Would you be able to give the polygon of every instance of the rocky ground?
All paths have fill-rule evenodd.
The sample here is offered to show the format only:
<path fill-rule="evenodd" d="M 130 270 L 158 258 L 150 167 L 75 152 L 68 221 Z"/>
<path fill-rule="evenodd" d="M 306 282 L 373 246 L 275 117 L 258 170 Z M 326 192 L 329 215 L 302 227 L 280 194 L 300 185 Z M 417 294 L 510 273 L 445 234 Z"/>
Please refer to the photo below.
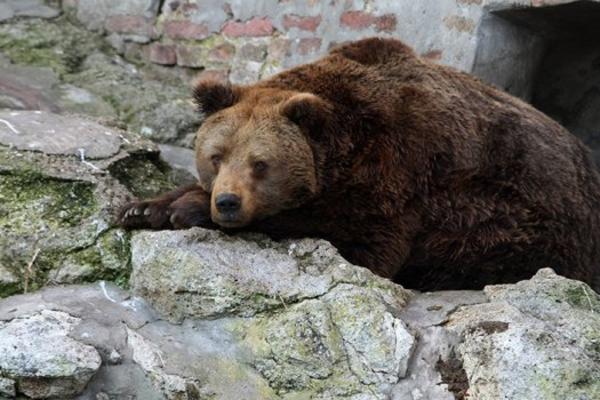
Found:
<path fill-rule="evenodd" d="M 82 117 L 62 116 L 44 111 L 0 111 L 0 293 L 0 304 L 0 397 L 26 399 L 376 399 L 600 399 L 600 297 L 585 284 L 557 276 L 549 269 L 540 271 L 533 279 L 513 285 L 491 286 L 480 292 L 414 293 L 345 261 L 328 242 L 310 239 L 276 243 L 260 235 L 231 236 L 201 229 L 127 233 L 113 226 L 114 209 L 131 197 L 149 195 L 191 178 L 186 171 L 173 169 L 160 159 L 156 144 Z"/>
<path fill-rule="evenodd" d="M 61 113 L 77 113 L 101 118 L 105 123 L 135 132 L 155 141 L 191 147 L 194 133 L 199 125 L 200 119 L 190 98 L 190 74 L 182 70 L 126 61 L 110 44 L 107 39 L 80 26 L 65 14 L 52 19 L 36 18 L 17 18 L 0 24 L 0 108 L 23 109 L 36 109 Z M 127 54 L 129 60 L 135 60 L 135 54 Z"/>
<path fill-rule="evenodd" d="M 188 98 L 185 80 L 174 75 L 174 71 L 127 62 L 101 39 L 36 0 L 0 2 L 0 38 L 0 149 L 0 399 L 179 399 L 347 399 L 360 400 L 543 399 L 600 400 L 600 296 L 583 283 L 563 278 L 545 268 L 530 280 L 511 285 L 490 286 L 481 291 L 422 293 L 409 291 L 344 260 L 329 243 L 314 239 L 274 242 L 261 235 L 230 236 L 202 229 L 127 233 L 113 226 L 115 209 L 132 197 L 145 197 L 193 179 L 192 155 L 176 145 L 189 144 L 198 119 Z M 169 144 L 157 146 L 147 138 Z"/>

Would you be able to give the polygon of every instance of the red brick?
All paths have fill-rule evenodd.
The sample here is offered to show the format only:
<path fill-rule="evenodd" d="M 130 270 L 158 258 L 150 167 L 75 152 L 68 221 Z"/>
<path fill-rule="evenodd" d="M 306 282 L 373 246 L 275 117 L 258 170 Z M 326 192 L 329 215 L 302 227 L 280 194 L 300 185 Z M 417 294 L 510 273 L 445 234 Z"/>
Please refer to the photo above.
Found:
<path fill-rule="evenodd" d="M 224 70 L 202 70 L 197 76 L 196 80 L 213 80 L 224 83 L 228 83 L 229 74 L 229 70 L 222 69 Z"/>
<path fill-rule="evenodd" d="M 298 47 L 298 51 L 301 55 L 305 55 L 317 52 L 321 46 L 321 38 L 304 38 L 300 40 Z"/>
<path fill-rule="evenodd" d="M 191 22 L 187 21 L 166 21 L 163 28 L 165 35 L 173 39 L 197 39 L 195 40 L 203 39 L 209 36 L 209 30 L 207 26 L 203 24 L 195 24 Z"/>
<path fill-rule="evenodd" d="M 226 62 L 230 61 L 233 57 L 235 53 L 235 46 L 228 43 L 224 43 L 215 47 L 209 51 L 208 56 L 209 61 L 220 62 Z"/>
<path fill-rule="evenodd" d="M 387 32 L 391 32 L 395 31 L 397 24 L 397 20 L 395 14 L 386 14 L 376 18 L 375 23 L 376 29 L 378 32 L 383 31 Z"/>
<path fill-rule="evenodd" d="M 277 60 L 281 60 L 289 55 L 290 43 L 289 39 L 284 38 L 280 37 L 276 37 L 271 40 L 268 46 L 268 50 L 267 51 L 270 58 Z"/>
<path fill-rule="evenodd" d="M 340 17 L 340 23 L 344 26 L 346 26 L 354 30 L 358 30 L 367 28 L 375 22 L 376 18 L 372 14 L 362 11 L 345 11 Z"/>
<path fill-rule="evenodd" d="M 149 60 L 154 63 L 164 65 L 175 65 L 177 61 L 175 49 L 174 45 L 166 45 L 158 43 L 152 43 L 147 47 L 146 51 L 146 55 Z"/>
<path fill-rule="evenodd" d="M 256 17 L 244 22 L 234 21 L 229 21 L 223 26 L 222 32 L 226 35 L 232 37 L 246 37 L 269 36 L 273 31 L 273 26 L 271 22 L 268 18 L 260 18 Z"/>
<path fill-rule="evenodd" d="M 443 54 L 442 50 L 431 50 L 420 55 L 424 58 L 426 58 L 432 60 L 437 61 L 441 59 Z"/>
<path fill-rule="evenodd" d="M 124 15 L 115 15 L 108 18 L 105 23 L 105 28 L 109 31 L 124 34 L 133 34 L 151 37 L 155 36 L 153 21 L 140 16 Z"/>
<path fill-rule="evenodd" d="M 283 18 L 283 26 L 287 31 L 291 28 L 296 28 L 300 30 L 315 32 L 317 28 L 321 22 L 321 16 L 317 16 L 305 17 L 292 14 L 286 14 Z"/>
<path fill-rule="evenodd" d="M 387 14 L 380 16 L 374 16 L 373 14 L 362 11 L 347 11 L 342 14 L 340 18 L 340 23 L 344 26 L 348 27 L 354 30 L 358 30 L 365 29 L 374 25 L 376 31 L 392 32 L 396 29 L 397 23 L 397 17 L 393 14 Z"/>

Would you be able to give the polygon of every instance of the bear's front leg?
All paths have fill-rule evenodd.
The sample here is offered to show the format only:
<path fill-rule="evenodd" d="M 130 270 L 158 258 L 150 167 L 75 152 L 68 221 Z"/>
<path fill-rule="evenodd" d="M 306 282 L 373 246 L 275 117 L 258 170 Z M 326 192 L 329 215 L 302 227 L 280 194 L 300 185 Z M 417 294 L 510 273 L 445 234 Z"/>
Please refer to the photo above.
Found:
<path fill-rule="evenodd" d="M 196 226 L 212 227 L 210 220 L 210 194 L 206 192 L 196 184 L 184 186 L 153 199 L 144 200 L 132 202 L 124 206 L 120 211 L 117 218 L 117 223 L 124 228 L 129 229 L 181 229 Z"/>

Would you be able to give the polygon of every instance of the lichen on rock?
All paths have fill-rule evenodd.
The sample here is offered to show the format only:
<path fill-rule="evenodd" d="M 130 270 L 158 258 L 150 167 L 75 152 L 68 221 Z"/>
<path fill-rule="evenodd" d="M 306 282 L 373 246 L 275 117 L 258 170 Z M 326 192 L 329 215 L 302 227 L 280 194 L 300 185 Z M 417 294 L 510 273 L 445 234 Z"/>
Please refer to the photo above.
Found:
<path fill-rule="evenodd" d="M 20 393 L 35 399 L 73 396 L 81 392 L 87 383 L 100 367 L 101 359 L 94 347 L 83 344 L 72 339 L 67 335 L 79 320 L 63 312 L 44 310 L 39 313 L 7 322 L 0 322 L 0 379 L 9 379 L 15 382 Z"/>
<path fill-rule="evenodd" d="M 191 319 L 229 319 L 229 330 L 245 353 L 252 354 L 250 362 L 277 395 L 302 398 L 350 398 L 363 394 L 372 394 L 372 398 L 381 398 L 385 387 L 392 385 L 404 376 L 416 340 L 406 325 L 396 316 L 411 296 L 410 292 L 360 267 L 352 266 L 327 242 L 320 240 L 287 241 L 276 243 L 261 235 L 250 234 L 235 238 L 219 232 L 194 228 L 187 231 L 143 232 L 134 234 L 132 241 L 132 291 L 149 301 L 163 316 L 176 323 Z"/>

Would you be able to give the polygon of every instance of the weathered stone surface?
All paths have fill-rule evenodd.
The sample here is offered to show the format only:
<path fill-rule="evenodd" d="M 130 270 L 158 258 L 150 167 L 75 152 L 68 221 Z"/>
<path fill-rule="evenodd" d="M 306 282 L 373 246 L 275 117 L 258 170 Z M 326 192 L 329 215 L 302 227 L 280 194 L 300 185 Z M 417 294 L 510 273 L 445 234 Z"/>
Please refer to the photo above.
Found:
<path fill-rule="evenodd" d="M 349 265 L 328 242 L 310 240 L 275 243 L 261 236 L 251 235 L 245 240 L 232 238 L 215 231 L 193 229 L 180 232 L 145 232 L 136 234 L 132 243 L 133 274 L 131 280 L 133 292 L 147 299 L 168 320 L 178 322 L 192 318 L 214 319 L 239 318 L 233 325 L 243 336 L 242 345 L 257 355 L 254 362 L 257 370 L 277 393 L 310 391 L 323 396 L 327 393 L 348 396 L 367 391 L 379 392 L 378 386 L 395 383 L 404 375 L 415 341 L 405 325 L 393 315 L 408 301 L 409 293 L 364 269 Z M 348 381 L 348 388 L 330 388 L 331 382 Z"/>
<path fill-rule="evenodd" d="M 158 149 L 153 145 L 122 132 L 81 118 L 60 116 L 39 111 L 0 111 L 0 181 L 0 263 L 3 271 L 0 295 L 6 295 L 18 290 L 32 290 L 53 282 L 78 282 L 106 278 L 114 279 L 125 285 L 129 271 L 129 234 L 112 226 L 115 208 L 134 195 L 148 195 L 173 186 L 166 165 L 157 158 Z"/>
<path fill-rule="evenodd" d="M 8 20 L 14 17 L 14 11 L 11 6 L 7 3 L 0 3 L 0 22 Z"/>
<path fill-rule="evenodd" d="M 188 148 L 174 146 L 165 144 L 160 144 L 159 148 L 161 152 L 161 156 L 172 168 L 186 171 L 191 175 L 197 178 L 198 176 L 198 172 L 196 166 L 196 162 L 195 151 Z"/>
<path fill-rule="evenodd" d="M 143 132 L 152 139 L 173 143 L 188 144 L 187 136 L 195 133 L 200 119 L 190 99 L 190 89 L 178 74 L 148 69 L 140 69 L 110 52 L 100 38 L 78 27 L 62 17 L 52 21 L 37 21 L 21 20 L 12 24 L 0 25 L 0 46 L 6 57 L 0 57 L 0 105 L 13 109 L 38 109 L 62 113 L 71 112 L 98 117 L 136 132 Z M 130 55 L 133 43 L 122 43 L 122 51 Z"/>
<path fill-rule="evenodd" d="M 150 61 L 158 64 L 167 65 L 176 65 L 177 59 L 174 45 L 164 45 L 153 43 L 148 47 L 147 52 L 148 52 L 147 56 Z"/>
<path fill-rule="evenodd" d="M 30 386 L 19 384 L 24 379 L 9 371 L 43 360 L 47 376 L 66 365 L 47 355 L 70 346 L 90 352 L 76 364 L 99 366 L 98 353 L 104 361 L 80 394 L 62 395 L 63 399 L 143 398 L 148 400 L 213 398 L 218 399 L 334 399 L 451 400 L 455 398 L 499 399 L 592 399 L 598 398 L 598 345 L 600 297 L 580 282 L 568 280 L 544 269 L 529 281 L 486 288 L 484 292 L 463 291 L 415 294 L 409 297 L 405 291 L 355 266 L 337 267 L 336 255 L 323 256 L 322 242 L 304 240 L 287 257 L 291 260 L 301 258 L 295 280 L 306 280 L 305 274 L 335 276 L 342 281 L 318 295 L 302 299 L 279 299 L 279 305 L 267 308 L 250 305 L 245 308 L 258 310 L 250 314 L 237 309 L 217 315 L 198 312 L 207 319 L 185 318 L 175 325 L 163 319 L 145 302 L 104 281 L 94 285 L 47 288 L 35 293 L 0 300 L 0 334 L 0 351 L 0 372 L 0 384 L 23 395 Z M 263 259 L 264 251 L 277 246 L 259 237 L 227 239 L 247 249 L 246 258 Z M 179 244 L 181 257 L 164 261 L 157 252 L 155 261 L 174 271 L 193 259 L 184 257 L 193 243 Z M 58 379 L 44 381 L 46 391 L 76 390 Z M 41 351 L 26 352 L 27 347 L 11 345 L 26 335 Z M 252 282 L 240 280 L 237 287 L 259 289 L 257 282 L 273 279 L 261 274 Z M 216 286 L 232 272 L 220 266 L 217 275 L 210 277 Z M 309 241 L 316 255 L 300 255 Z M 265 259 L 278 265 L 283 253 Z M 233 263 L 233 256 L 226 250 L 222 261 Z M 217 235 L 204 240 L 217 243 L 226 239 Z M 15 351 L 23 353 L 18 362 L 11 361 Z M 249 304 L 262 300 L 244 299 Z M 132 246 L 146 246 L 140 240 Z M 83 367 L 69 371 L 89 371 Z M 149 295 L 152 303 L 159 297 Z"/>
<path fill-rule="evenodd" d="M 118 15 L 131 16 L 140 16 L 146 18 L 154 18 L 157 14 L 160 2 L 159 0 L 131 0 L 127 1 L 113 0 L 78 0 L 76 17 L 89 29 L 96 30 L 102 30 L 106 19 L 112 16 Z"/>
<path fill-rule="evenodd" d="M 80 343 L 68 336 L 79 320 L 63 312 L 44 310 L 39 313 L 14 319 L 8 322 L 0 323 L 0 374 L 5 378 L 11 379 L 17 383 L 20 392 L 28 397 L 37 399 L 42 398 L 71 396 L 81 392 L 87 383 L 100 367 L 101 359 L 94 347 Z"/>
<path fill-rule="evenodd" d="M 391 296 L 396 296 L 400 303 L 408 297 L 403 289 L 382 279 L 377 279 L 366 269 L 352 267 L 326 241 L 273 242 L 261 236 L 248 236 L 256 240 L 242 241 L 233 239 L 220 232 L 197 228 L 185 231 L 169 232 L 137 232 L 132 239 L 132 272 L 131 283 L 134 293 L 146 298 L 159 310 L 175 322 L 187 317 L 208 318 L 226 315 L 251 316 L 267 310 L 280 308 L 292 303 L 324 295 L 332 288 L 341 283 L 364 285 L 371 280 Z"/>
<path fill-rule="evenodd" d="M 461 342 L 456 348 L 469 382 L 469 395 L 482 400 L 503 398 L 550 399 L 594 399 L 600 397 L 600 296 L 583 283 L 559 277 L 551 269 L 543 269 L 530 280 L 513 285 L 490 286 L 484 290 L 491 302 L 463 308 L 451 315 L 447 326 L 450 331 L 459 335 Z"/>
<path fill-rule="evenodd" d="M 11 379 L 5 378 L 0 378 L 0 396 L 15 397 L 16 395 L 15 381 Z"/>
<path fill-rule="evenodd" d="M 0 6 L 0 21 L 12 18 L 14 16 L 25 17 L 48 18 L 53 18 L 58 16 L 61 12 L 57 9 L 49 6 L 42 0 L 4 0 Z"/>
<path fill-rule="evenodd" d="M 12 147 L 19 150 L 26 150 L 37 151 L 47 154 L 69 155 L 84 156 L 91 159 L 100 159 L 114 156 L 119 150 L 123 140 L 101 125 L 92 121 L 36 111 L 31 112 L 25 111 L 0 111 L 0 144 Z"/>
<path fill-rule="evenodd" d="M 9 295 L 18 291 L 19 283 L 19 279 L 12 271 L 0 264 L 0 298 L 5 297 Z"/>

